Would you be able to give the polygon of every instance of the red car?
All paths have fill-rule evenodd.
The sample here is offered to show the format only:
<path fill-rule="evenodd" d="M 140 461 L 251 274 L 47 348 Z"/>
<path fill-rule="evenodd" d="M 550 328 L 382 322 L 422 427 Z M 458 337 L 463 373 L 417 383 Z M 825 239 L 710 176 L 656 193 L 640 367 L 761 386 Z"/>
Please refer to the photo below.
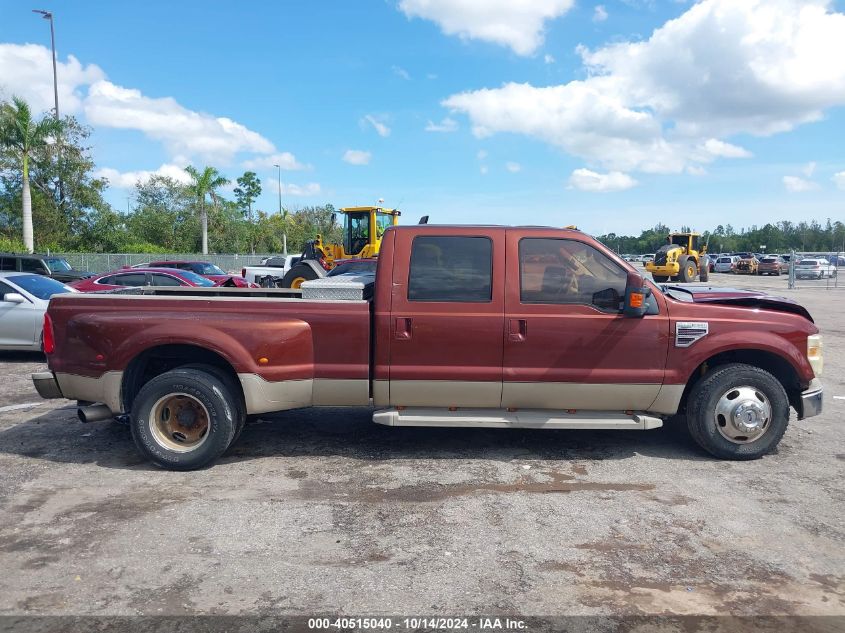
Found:
<path fill-rule="evenodd" d="M 237 287 L 253 287 L 241 277 L 235 276 L 228 274 L 219 267 L 212 263 L 203 261 L 179 260 L 168 260 L 166 261 L 153 261 L 146 265 L 146 267 L 157 268 L 168 268 L 189 271 L 206 278 L 214 282 L 225 282 L 230 279 L 233 280 L 231 284 L 225 284 Z"/>
<path fill-rule="evenodd" d="M 142 286 L 179 286 L 210 287 L 226 285 L 231 276 L 224 276 L 222 280 L 217 282 L 212 281 L 191 271 L 169 268 L 147 267 L 145 268 L 132 268 L 104 273 L 90 278 L 69 284 L 81 292 L 92 292 Z M 254 288 L 254 283 L 249 285 Z"/>

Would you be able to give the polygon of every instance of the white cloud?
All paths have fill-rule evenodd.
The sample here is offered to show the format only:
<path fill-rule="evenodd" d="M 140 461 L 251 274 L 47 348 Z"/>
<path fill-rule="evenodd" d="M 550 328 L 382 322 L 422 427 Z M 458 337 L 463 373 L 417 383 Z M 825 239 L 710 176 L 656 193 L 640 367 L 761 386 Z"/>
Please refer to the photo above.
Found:
<path fill-rule="evenodd" d="M 122 172 L 112 168 L 102 168 L 95 171 L 93 175 L 97 178 L 106 178 L 113 187 L 124 189 L 129 189 L 134 188 L 136 184 L 145 182 L 155 175 L 169 177 L 181 183 L 186 184 L 191 181 L 191 177 L 187 174 L 183 168 L 175 164 L 166 163 L 162 165 L 154 171 L 142 170 Z"/>
<path fill-rule="evenodd" d="M 411 77 L 407 70 L 399 66 L 395 65 L 391 67 L 392 72 L 397 76 L 405 80 L 410 80 Z"/>
<path fill-rule="evenodd" d="M 816 166 L 816 162 L 813 161 L 808 163 L 802 170 L 802 172 L 807 178 L 811 178 L 815 172 Z"/>
<path fill-rule="evenodd" d="M 476 156 L 478 160 L 483 160 L 487 158 L 489 153 L 485 150 L 481 149 L 480 151 L 479 149 Z"/>
<path fill-rule="evenodd" d="M 371 152 L 367 151 L 349 149 L 344 154 L 342 158 L 347 163 L 354 165 L 368 165 L 371 159 Z"/>
<path fill-rule="evenodd" d="M 603 5 L 597 5 L 594 9 L 592 20 L 597 23 L 606 21 L 608 18 L 608 13 Z"/>
<path fill-rule="evenodd" d="M 714 157 L 735 158 L 749 158 L 753 154 L 744 148 L 716 139 L 712 138 L 704 142 L 701 147 L 704 151 Z"/>
<path fill-rule="evenodd" d="M 505 165 L 506 170 L 511 173 L 517 173 L 521 171 L 521 166 L 518 162 L 508 161 Z"/>
<path fill-rule="evenodd" d="M 835 173 L 832 177 L 832 180 L 839 189 L 845 190 L 845 171 Z"/>
<path fill-rule="evenodd" d="M 7 98 L 19 96 L 27 101 L 35 113 L 50 111 L 54 108 L 54 93 L 52 67 L 52 55 L 50 49 L 34 44 L 0 44 L 0 96 Z M 75 114 L 80 111 L 85 94 L 83 88 L 105 78 L 105 74 L 98 66 L 91 64 L 83 66 L 72 54 L 64 62 L 57 58 L 57 72 L 60 115 Z"/>
<path fill-rule="evenodd" d="M 489 169 L 486 165 L 481 165 L 479 169 L 479 170 L 482 175 L 486 175 L 488 173 Z"/>
<path fill-rule="evenodd" d="M 555 61 L 555 57 L 550 54 L 545 54 L 544 57 L 544 63 L 547 64 L 553 64 Z"/>
<path fill-rule="evenodd" d="M 798 193 L 811 191 L 819 189 L 819 185 L 817 183 L 795 176 L 783 176 L 783 183 L 787 191 L 791 193 Z"/>
<path fill-rule="evenodd" d="M 438 75 L 435 73 L 428 73 L 426 76 L 426 78 L 430 80 L 434 80 L 438 79 Z"/>
<path fill-rule="evenodd" d="M 386 137 L 390 135 L 391 129 L 383 122 L 384 118 L 368 114 L 363 117 L 361 121 L 361 125 L 369 124 L 373 127 L 379 136 Z"/>
<path fill-rule="evenodd" d="M 237 152 L 270 153 L 275 150 L 273 144 L 261 135 L 226 117 L 216 117 L 186 109 L 171 97 L 153 98 L 145 96 L 138 90 L 121 87 L 103 79 L 90 86 L 88 96 L 83 104 L 87 120 L 95 125 L 124 129 L 139 130 L 149 137 L 162 142 L 171 154 L 198 156 L 210 161 L 228 162 Z"/>
<path fill-rule="evenodd" d="M 425 128 L 425 131 L 430 132 L 455 132 L 458 128 L 458 122 L 448 116 L 439 123 L 435 123 L 429 120 Z"/>
<path fill-rule="evenodd" d="M 102 69 L 93 64 L 83 65 L 72 55 L 65 61 L 58 60 L 59 109 L 61 114 L 84 115 L 85 122 L 97 126 L 140 131 L 149 138 L 162 143 L 170 155 L 170 162 L 176 164 L 198 160 L 228 164 L 237 153 L 270 154 L 277 152 L 274 145 L 262 135 L 231 119 L 187 109 L 171 97 L 149 97 L 134 89 L 122 87 L 109 81 Z M 18 95 L 27 100 L 36 112 L 49 110 L 53 107 L 52 58 L 50 49 L 39 45 L 0 44 L 0 96 Z"/>
<path fill-rule="evenodd" d="M 698 165 L 688 165 L 686 168 L 686 172 L 691 175 L 696 176 L 703 176 L 707 174 L 707 170 L 705 168 Z"/>
<path fill-rule="evenodd" d="M 313 182 L 303 185 L 281 182 L 281 192 L 283 196 L 302 197 L 307 197 L 319 195 L 322 191 L 321 184 Z M 269 190 L 274 194 L 279 194 L 279 185 L 277 181 L 268 179 L 267 183 Z"/>
<path fill-rule="evenodd" d="M 410 18 L 417 17 L 436 22 L 446 35 L 457 35 L 463 39 L 477 39 L 509 47 L 518 55 L 531 55 L 544 42 L 544 23 L 565 14 L 574 4 L 574 0 L 401 0 L 398 7 Z"/>
<path fill-rule="evenodd" d="M 615 171 L 604 174 L 595 172 L 584 168 L 573 170 L 569 180 L 569 187 L 583 191 L 596 192 L 610 192 L 626 190 L 638 185 L 637 181 L 626 174 L 621 172 Z"/>
<path fill-rule="evenodd" d="M 291 171 L 307 169 L 309 166 L 298 162 L 295 156 L 289 152 L 281 152 L 244 161 L 241 166 L 246 169 L 265 169 L 274 168 L 276 164 L 286 171 Z"/>
<path fill-rule="evenodd" d="M 748 156 L 748 151 L 720 140 L 738 133 L 765 135 L 786 131 L 809 121 L 818 120 L 825 109 L 845 104 L 845 14 L 827 11 L 827 1 L 703 0 L 653 32 L 647 40 L 612 44 L 593 51 L 579 46 L 587 78 L 556 86 L 539 87 L 514 83 L 456 94 L 442 101 L 445 107 L 469 115 L 473 132 L 480 139 L 503 131 L 535 137 L 609 170 L 678 173 L 692 163 Z"/>

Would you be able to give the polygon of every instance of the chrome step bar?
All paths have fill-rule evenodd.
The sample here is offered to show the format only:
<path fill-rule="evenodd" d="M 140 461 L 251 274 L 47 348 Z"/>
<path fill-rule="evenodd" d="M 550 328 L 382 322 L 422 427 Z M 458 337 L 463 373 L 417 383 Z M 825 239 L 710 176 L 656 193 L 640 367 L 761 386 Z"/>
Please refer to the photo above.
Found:
<path fill-rule="evenodd" d="M 387 426 L 420 427 L 463 427 L 494 428 L 561 429 L 617 429 L 646 430 L 658 428 L 664 424 L 662 419 L 642 414 L 629 414 L 617 412 L 581 411 L 570 413 L 563 411 L 524 410 L 510 411 L 499 409 L 469 409 L 423 408 L 410 407 L 400 409 L 392 408 L 374 411 L 373 422 Z"/>

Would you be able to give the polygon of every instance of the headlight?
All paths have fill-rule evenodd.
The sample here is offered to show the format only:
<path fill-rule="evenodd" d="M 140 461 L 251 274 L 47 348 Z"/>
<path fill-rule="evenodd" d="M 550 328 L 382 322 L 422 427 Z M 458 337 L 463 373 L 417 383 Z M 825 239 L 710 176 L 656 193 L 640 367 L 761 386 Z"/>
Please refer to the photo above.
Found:
<path fill-rule="evenodd" d="M 807 358 L 814 372 L 817 377 L 821 375 L 823 370 L 823 349 L 822 338 L 820 334 L 817 334 L 808 336 L 807 343 Z"/>

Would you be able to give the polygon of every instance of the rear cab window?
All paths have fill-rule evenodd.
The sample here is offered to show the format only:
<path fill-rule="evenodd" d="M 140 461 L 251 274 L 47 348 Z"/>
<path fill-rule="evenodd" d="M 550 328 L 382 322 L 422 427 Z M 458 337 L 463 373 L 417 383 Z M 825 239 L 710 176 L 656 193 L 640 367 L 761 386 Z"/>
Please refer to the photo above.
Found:
<path fill-rule="evenodd" d="M 488 302 L 492 301 L 493 257 L 493 246 L 490 237 L 460 236 L 437 236 L 416 236 L 413 241 L 410 262 L 407 299 L 412 302 Z"/>

